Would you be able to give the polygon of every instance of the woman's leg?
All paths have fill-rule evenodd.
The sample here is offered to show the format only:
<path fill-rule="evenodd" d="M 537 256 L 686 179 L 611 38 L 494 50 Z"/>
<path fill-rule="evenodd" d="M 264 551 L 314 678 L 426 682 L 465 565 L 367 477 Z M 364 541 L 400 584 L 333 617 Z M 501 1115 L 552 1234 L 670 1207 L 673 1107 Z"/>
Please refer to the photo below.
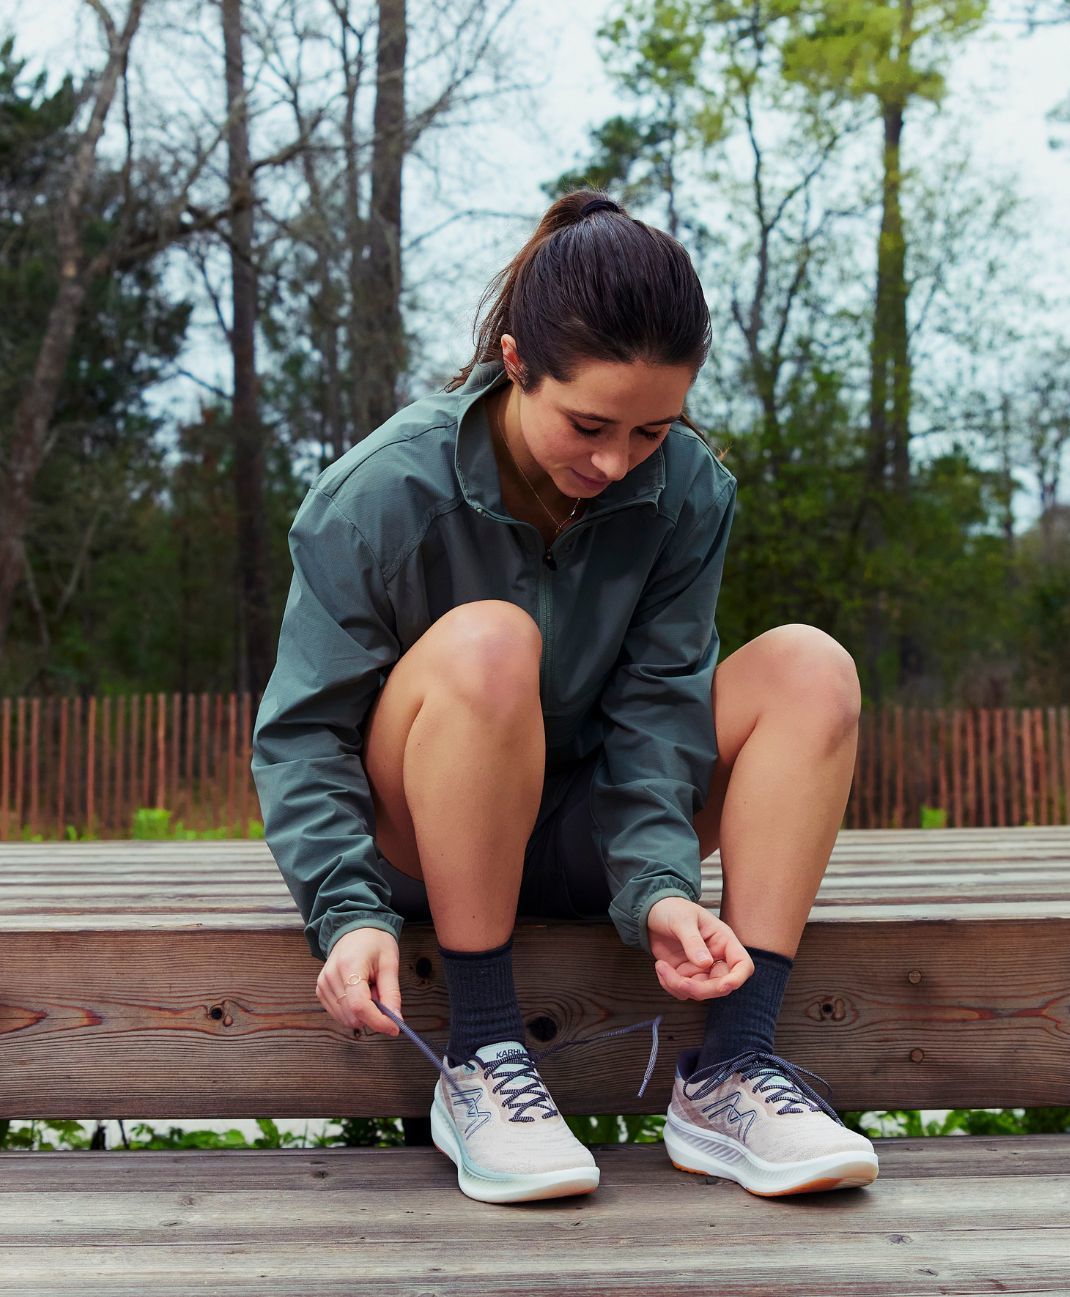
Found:
<path fill-rule="evenodd" d="M 755 964 L 752 977 L 732 994 L 709 1002 L 697 1067 L 708 1067 L 751 1049 L 773 1051 L 775 1027 L 801 936 L 842 821 L 851 786 L 856 754 L 860 692 L 853 659 L 833 638 L 813 626 L 794 624 L 775 628 L 740 648 L 716 668 L 712 702 L 719 754 L 708 801 L 694 821 L 703 859 L 720 846 L 722 874 L 721 919 L 734 931 Z"/>
<path fill-rule="evenodd" d="M 459 1188 L 480 1201 L 508 1202 L 590 1192 L 599 1182 L 598 1166 L 555 1107 L 523 1046 L 525 1031 L 513 981 L 511 945 L 525 856 L 543 796 L 545 741 L 539 689 L 542 640 L 535 622 L 520 609 L 504 601 L 479 601 L 457 607 L 441 617 L 393 668 L 366 726 L 366 763 L 376 816 L 376 839 L 384 856 L 400 871 L 423 879 L 439 945 L 450 1001 L 450 1033 L 445 1062 L 455 1070 L 453 1083 L 437 1082 L 427 1134 L 457 1166 Z"/>
<path fill-rule="evenodd" d="M 422 878 L 437 937 L 450 1000 L 449 1062 L 456 1066 L 484 1045 L 524 1040 L 525 1030 L 513 980 L 512 939 L 526 848 L 542 801 L 545 743 L 539 692 L 541 637 L 535 623 L 520 609 L 504 601 L 478 601 L 455 608 L 438 620 L 393 669 L 370 716 L 366 737 L 366 764 L 376 815 L 376 839 L 384 856 L 401 872 Z"/>
<path fill-rule="evenodd" d="M 513 932 L 525 851 L 542 800 L 545 742 L 539 692 L 541 637 L 534 621 L 513 604 L 495 600 L 464 603 L 442 616 L 396 664 L 372 710 L 366 730 L 365 761 L 376 817 L 376 840 L 383 854 L 398 870 L 424 881 L 439 943 L 455 951 L 481 951 L 505 943 Z"/>
<path fill-rule="evenodd" d="M 774 1047 L 775 1024 L 799 942 L 840 826 L 849 794 L 856 750 L 860 692 L 852 658 L 835 640 L 815 627 L 795 624 L 774 628 L 731 655 L 715 671 L 714 710 L 719 756 L 708 802 L 695 820 L 704 858 L 720 844 L 723 879 L 721 917 L 737 934 L 755 963 L 752 975 L 732 993 L 708 1001 L 704 1040 L 698 1049 L 682 1050 L 664 1134 L 666 1151 L 679 1169 L 734 1179 L 750 1192 L 766 1197 L 867 1185 L 879 1171 L 874 1147 L 864 1135 L 847 1130 L 830 1105 Z"/>
<path fill-rule="evenodd" d="M 742 940 L 793 959 L 844 816 L 854 774 L 861 696 L 854 660 L 837 641 L 816 627 L 790 623 L 763 633 L 726 658 L 715 670 L 712 703 L 719 755 L 706 804 L 694 820 L 703 859 L 720 847 L 722 876 L 721 918 Z"/>

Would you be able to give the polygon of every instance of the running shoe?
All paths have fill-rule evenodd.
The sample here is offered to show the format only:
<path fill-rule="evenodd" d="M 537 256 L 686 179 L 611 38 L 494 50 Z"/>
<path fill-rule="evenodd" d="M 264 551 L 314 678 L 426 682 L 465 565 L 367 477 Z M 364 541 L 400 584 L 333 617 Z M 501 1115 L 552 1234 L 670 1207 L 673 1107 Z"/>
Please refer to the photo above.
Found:
<path fill-rule="evenodd" d="M 865 1186 L 879 1174 L 875 1148 L 864 1135 L 848 1130 L 833 1108 L 802 1079 L 801 1072 L 825 1084 L 821 1078 L 769 1052 L 751 1049 L 713 1066 L 695 1070 L 700 1049 L 696 1047 L 680 1052 L 663 1137 L 671 1162 L 680 1170 L 731 1179 L 753 1194 L 765 1197 Z"/>
<path fill-rule="evenodd" d="M 598 1185 L 600 1172 L 589 1149 L 575 1137 L 554 1103 L 536 1067 L 537 1062 L 556 1051 L 652 1027 L 652 1048 L 638 1096 L 643 1095 L 654 1069 L 658 1048 L 658 1028 L 663 1016 L 583 1039 L 564 1041 L 534 1056 L 517 1040 L 484 1045 L 456 1067 L 450 1064 L 448 1054 L 437 1053 L 392 1010 L 373 997 L 374 1006 L 394 1021 L 440 1072 L 431 1109 L 432 1136 L 436 1146 L 456 1164 L 460 1190 L 477 1201 L 506 1203 L 591 1193 Z"/>
<path fill-rule="evenodd" d="M 438 1079 L 431 1109 L 431 1129 L 435 1145 L 455 1163 L 461 1192 L 482 1202 L 505 1203 L 590 1193 L 598 1187 L 600 1172 L 589 1149 L 576 1138 L 554 1104 L 530 1054 L 521 1042 L 510 1041 L 481 1046 L 469 1060 L 454 1069 L 443 1059 L 445 1074 Z"/>

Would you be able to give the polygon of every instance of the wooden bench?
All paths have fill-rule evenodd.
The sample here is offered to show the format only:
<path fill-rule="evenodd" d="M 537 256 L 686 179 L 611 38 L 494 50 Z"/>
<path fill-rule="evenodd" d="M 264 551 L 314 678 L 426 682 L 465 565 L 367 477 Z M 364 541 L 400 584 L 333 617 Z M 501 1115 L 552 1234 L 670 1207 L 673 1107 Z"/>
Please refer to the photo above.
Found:
<path fill-rule="evenodd" d="M 596 1146 L 602 1184 L 594 1195 L 504 1208 L 473 1202 L 457 1190 L 454 1165 L 433 1148 L 148 1152 L 0 1153 L 0 1294 L 34 1294 L 352 1294 L 727 1293 L 771 1295 L 1070 1292 L 1070 1135 L 876 1140 L 881 1176 L 868 1188 L 763 1200 L 728 1182 L 675 1171 L 660 1144 Z M 352 1038 L 321 1010 L 300 919 L 263 842 L 0 844 L 0 1118 L 426 1117 L 437 1073 L 408 1038 Z M 1070 828 L 841 832 L 798 954 L 776 1035 L 778 1052 L 827 1079 L 836 1109 L 1070 1106 Z M 701 1038 L 703 1006 L 666 996 L 645 953 L 623 947 L 609 923 L 517 925 L 515 975 L 533 1049 L 664 1015 L 657 1066 L 643 1099 L 636 1099 L 651 1041 L 648 1031 L 561 1050 L 540 1068 L 566 1113 L 665 1112 L 677 1049 Z M 401 941 L 403 1009 L 408 1024 L 436 1044 L 448 1036 L 448 1005 L 431 926 L 408 923 Z M 704 863 L 704 903 L 717 909 L 717 856 Z"/>

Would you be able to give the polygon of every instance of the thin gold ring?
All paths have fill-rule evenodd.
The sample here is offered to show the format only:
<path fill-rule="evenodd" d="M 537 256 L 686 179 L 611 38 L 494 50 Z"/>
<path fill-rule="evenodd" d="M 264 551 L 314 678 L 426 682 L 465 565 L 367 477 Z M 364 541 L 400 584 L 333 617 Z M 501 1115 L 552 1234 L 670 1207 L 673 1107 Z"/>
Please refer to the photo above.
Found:
<path fill-rule="evenodd" d="M 368 980 L 362 976 L 358 976 L 356 977 L 346 979 L 345 986 L 355 985 L 362 981 Z M 347 997 L 347 992 L 343 991 L 340 995 L 336 996 L 336 1002 L 341 999 Z"/>

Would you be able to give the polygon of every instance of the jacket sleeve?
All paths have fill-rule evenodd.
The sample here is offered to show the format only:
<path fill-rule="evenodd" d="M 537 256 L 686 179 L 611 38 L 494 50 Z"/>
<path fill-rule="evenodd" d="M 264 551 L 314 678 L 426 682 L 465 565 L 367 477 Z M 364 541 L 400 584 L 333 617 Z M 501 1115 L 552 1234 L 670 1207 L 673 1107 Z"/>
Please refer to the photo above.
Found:
<path fill-rule="evenodd" d="M 370 789 L 361 758 L 361 727 L 385 675 L 400 656 L 393 611 L 378 562 L 363 534 L 324 492 L 312 487 L 298 510 L 288 535 L 294 570 L 280 630 L 277 661 L 262 698 L 254 725 L 251 768 L 263 815 L 266 841 L 305 922 L 305 936 L 312 954 L 325 961 L 335 940 L 349 929 L 371 925 L 399 936 L 404 919 L 389 908 L 389 888 L 380 870 Z"/>
<path fill-rule="evenodd" d="M 676 894 L 697 902 L 701 894 L 700 851 L 692 817 L 705 805 L 717 756 L 711 697 L 720 644 L 715 615 L 726 549 L 735 508 L 736 478 L 725 484 L 712 507 L 682 538 L 673 537 L 643 590 L 600 703 L 605 725 L 602 756 L 591 787 L 591 810 L 599 833 L 612 900 L 608 911 L 624 943 L 650 952 L 646 916 L 656 900 Z"/>

